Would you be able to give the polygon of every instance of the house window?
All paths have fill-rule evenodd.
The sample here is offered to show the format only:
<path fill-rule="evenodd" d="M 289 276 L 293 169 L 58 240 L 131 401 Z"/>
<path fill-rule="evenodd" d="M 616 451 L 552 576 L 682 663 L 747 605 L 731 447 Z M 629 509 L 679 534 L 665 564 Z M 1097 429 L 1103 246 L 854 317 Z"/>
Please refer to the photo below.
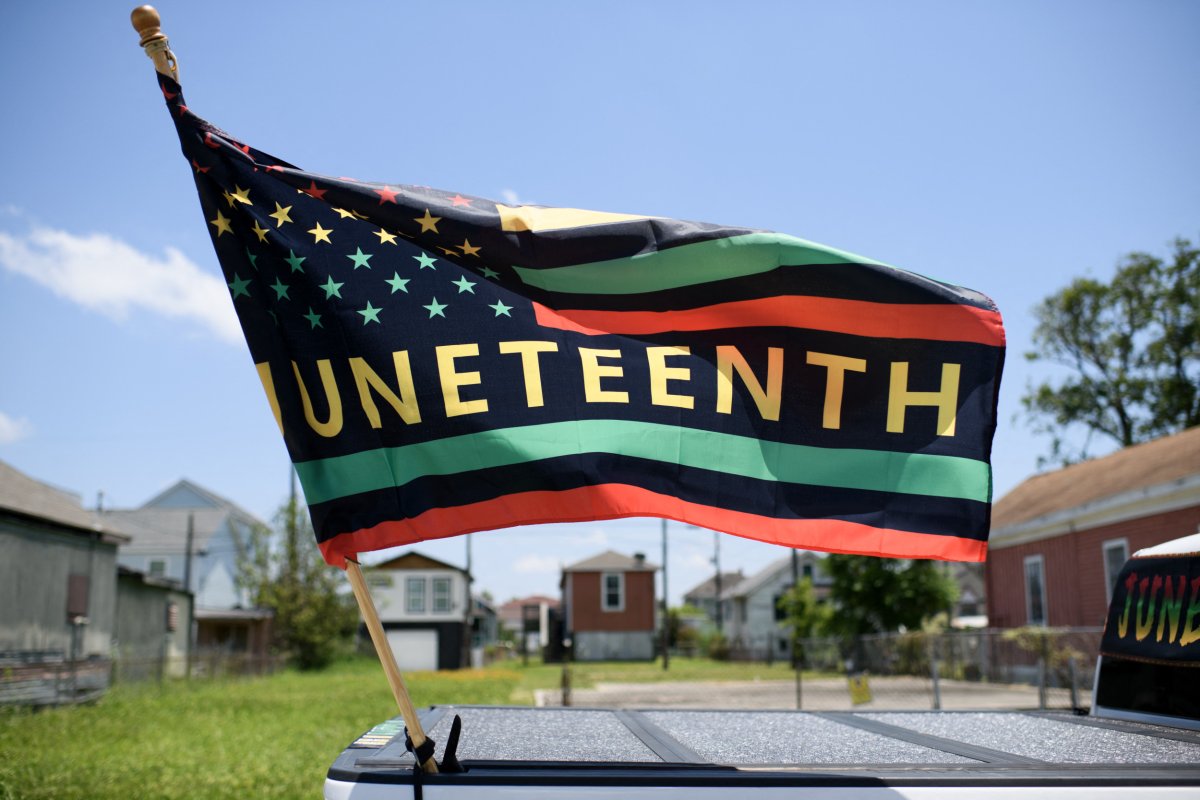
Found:
<path fill-rule="evenodd" d="M 601 577 L 602 599 L 602 611 L 623 611 L 625 606 L 624 587 L 624 573 L 604 573 Z"/>
<path fill-rule="evenodd" d="M 1126 539 L 1105 541 L 1102 546 L 1105 575 L 1106 599 L 1111 603 L 1112 592 L 1121 570 L 1128 558 L 1128 543 Z"/>
<path fill-rule="evenodd" d="M 166 574 L 167 563 L 165 559 L 160 559 L 157 558 L 148 560 L 148 574 L 153 577 L 164 577 Z"/>
<path fill-rule="evenodd" d="M 451 580 L 448 578 L 433 578 L 432 583 L 433 592 L 432 609 L 434 613 L 447 613 L 451 611 Z"/>
<path fill-rule="evenodd" d="M 409 613 L 425 613 L 426 578 L 422 577 L 410 577 L 406 579 L 406 611 Z"/>
<path fill-rule="evenodd" d="M 1027 623 L 1031 625 L 1045 625 L 1047 621 L 1043 556 L 1039 554 L 1026 557 L 1024 561 L 1026 605 L 1027 611 Z"/>
<path fill-rule="evenodd" d="M 802 574 L 804 578 L 813 579 L 813 565 L 810 563 L 805 563 L 802 568 Z"/>

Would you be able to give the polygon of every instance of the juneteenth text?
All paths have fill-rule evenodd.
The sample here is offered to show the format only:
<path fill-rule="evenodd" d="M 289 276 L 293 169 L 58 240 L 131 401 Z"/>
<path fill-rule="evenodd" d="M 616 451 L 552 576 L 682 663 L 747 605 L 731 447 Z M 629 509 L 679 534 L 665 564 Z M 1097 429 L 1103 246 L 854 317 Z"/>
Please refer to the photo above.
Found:
<path fill-rule="evenodd" d="M 433 348 L 441 403 L 435 411 L 420 404 L 409 350 L 394 350 L 390 370 L 357 356 L 346 359 L 354 388 L 339 385 L 332 360 L 323 358 L 302 366 L 293 361 L 289 369 L 263 361 L 256 366 L 277 423 L 284 428 L 276 386 L 282 380 L 294 380 L 307 425 L 321 437 L 338 437 L 345 424 L 344 405 L 356 401 L 372 428 L 384 428 L 384 415 L 393 413 L 407 425 L 417 425 L 431 412 L 450 418 L 489 412 L 487 384 L 518 373 L 523 381 L 525 405 L 531 409 L 546 405 L 543 380 L 548 370 L 577 369 L 581 380 L 585 404 L 629 404 L 631 395 L 648 398 L 650 405 L 692 410 L 697 404 L 693 374 L 694 360 L 702 354 L 686 346 L 648 346 L 632 349 L 570 347 L 575 353 L 563 353 L 558 342 L 542 340 L 514 340 L 485 345 L 514 363 L 509 376 L 485 375 L 478 361 L 483 353 L 479 343 L 446 344 Z M 940 363 L 940 386 L 927 392 L 910 388 L 908 360 L 873 363 L 858 357 L 809 350 L 803 352 L 804 364 L 825 371 L 821 424 L 824 429 L 840 430 L 845 397 L 852 391 L 853 376 L 873 370 L 888 370 L 886 415 L 882 426 L 888 433 L 904 433 L 908 409 L 918 406 L 936 409 L 936 435 L 949 438 L 955 435 L 961 364 Z M 784 347 L 766 347 L 765 366 L 755 371 L 739 347 L 719 345 L 703 355 L 715 368 L 715 385 L 709 384 L 716 414 L 733 414 L 735 393 L 739 384 L 763 421 L 779 421 L 784 401 Z M 632 387 L 625 368 L 634 358 L 643 361 L 649 386 Z M 325 402 L 314 403 L 316 377 Z M 327 410 L 318 419 L 317 407 Z"/>

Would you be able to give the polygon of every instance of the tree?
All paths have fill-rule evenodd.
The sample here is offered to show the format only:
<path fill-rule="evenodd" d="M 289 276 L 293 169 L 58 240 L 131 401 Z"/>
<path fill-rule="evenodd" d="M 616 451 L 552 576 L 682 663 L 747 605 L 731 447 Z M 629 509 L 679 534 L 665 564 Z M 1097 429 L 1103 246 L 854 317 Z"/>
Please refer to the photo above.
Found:
<path fill-rule="evenodd" d="M 926 560 L 901 560 L 849 555 L 832 554 L 823 561 L 823 567 L 832 580 L 830 590 L 833 612 L 825 627 L 831 633 L 848 636 L 919 629 L 925 619 L 950 607 L 958 597 L 958 587 L 938 563 Z"/>
<path fill-rule="evenodd" d="M 293 499 L 282 506 L 275 516 L 273 529 L 259 528 L 252 531 L 246 555 L 239 564 L 239 584 L 249 590 L 254 605 L 274 611 L 272 631 L 274 645 L 301 669 L 319 669 L 329 665 L 348 642 L 356 627 L 358 616 L 352 598 L 340 591 L 339 572 L 324 562 L 315 546 L 310 523 Z"/>
<path fill-rule="evenodd" d="M 1124 257 L 1110 283 L 1082 277 L 1046 298 L 1036 307 L 1035 350 L 1025 354 L 1030 361 L 1047 361 L 1067 367 L 1071 374 L 1057 383 L 1046 381 L 1028 388 L 1022 402 L 1035 430 L 1052 435 L 1050 456 L 1041 460 L 1066 464 L 1086 457 L 1092 434 L 1101 434 L 1123 447 L 1200 425 L 1200 250 L 1188 240 L 1176 239 L 1166 260 L 1140 251 Z M 1080 425 L 1088 432 L 1082 447 L 1070 448 L 1063 439 L 1064 429 Z"/>
<path fill-rule="evenodd" d="M 798 583 L 787 590 L 778 600 L 779 610 L 784 614 L 786 623 L 791 630 L 791 634 L 795 664 L 804 666 L 803 641 L 824 632 L 828 627 L 832 612 L 829 604 L 818 601 L 816 597 L 812 579 L 804 576 Z"/>

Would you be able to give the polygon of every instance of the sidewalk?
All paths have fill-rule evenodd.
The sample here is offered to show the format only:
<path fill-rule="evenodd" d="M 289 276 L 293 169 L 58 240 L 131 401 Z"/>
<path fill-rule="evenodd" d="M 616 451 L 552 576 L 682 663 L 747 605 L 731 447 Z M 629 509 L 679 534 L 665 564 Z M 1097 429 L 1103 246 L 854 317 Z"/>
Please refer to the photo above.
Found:
<path fill-rule="evenodd" d="M 572 690 L 571 705 L 576 707 L 619 708 L 793 709 L 797 707 L 795 681 L 765 681 L 612 683 L 597 684 L 594 688 Z M 806 679 L 802 685 L 802 709 L 807 710 L 928 710 L 934 707 L 934 695 L 930 680 L 913 677 L 870 677 L 869 682 L 872 695 L 871 703 L 852 705 L 846 678 Z M 1039 706 L 1037 687 L 1025 685 L 993 684 L 944 680 L 940 682 L 941 708 L 947 710 L 1031 709 Z M 561 704 L 561 692 L 557 689 L 535 691 L 535 703 L 540 706 L 557 706 Z M 1067 689 L 1048 690 L 1048 706 L 1066 709 L 1070 704 Z M 1080 695 L 1080 703 L 1088 704 L 1090 697 Z"/>

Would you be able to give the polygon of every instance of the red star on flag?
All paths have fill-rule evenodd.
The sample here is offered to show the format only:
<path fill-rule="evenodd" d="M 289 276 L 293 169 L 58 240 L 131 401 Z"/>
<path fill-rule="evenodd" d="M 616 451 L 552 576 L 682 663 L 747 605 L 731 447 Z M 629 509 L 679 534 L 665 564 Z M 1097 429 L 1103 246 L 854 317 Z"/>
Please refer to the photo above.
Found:
<path fill-rule="evenodd" d="M 471 206 L 471 199 L 464 198 L 460 195 L 456 194 L 451 200 L 453 207 L 464 206 Z"/>
<path fill-rule="evenodd" d="M 329 190 L 316 188 L 315 181 L 310 181 L 310 187 L 301 190 L 306 194 L 318 200 L 323 200 L 323 195 Z"/>
<path fill-rule="evenodd" d="M 385 187 L 383 188 L 374 190 L 380 197 L 380 205 L 382 205 L 386 202 L 396 203 L 396 196 L 399 192 L 399 190 L 395 190 Z"/>

